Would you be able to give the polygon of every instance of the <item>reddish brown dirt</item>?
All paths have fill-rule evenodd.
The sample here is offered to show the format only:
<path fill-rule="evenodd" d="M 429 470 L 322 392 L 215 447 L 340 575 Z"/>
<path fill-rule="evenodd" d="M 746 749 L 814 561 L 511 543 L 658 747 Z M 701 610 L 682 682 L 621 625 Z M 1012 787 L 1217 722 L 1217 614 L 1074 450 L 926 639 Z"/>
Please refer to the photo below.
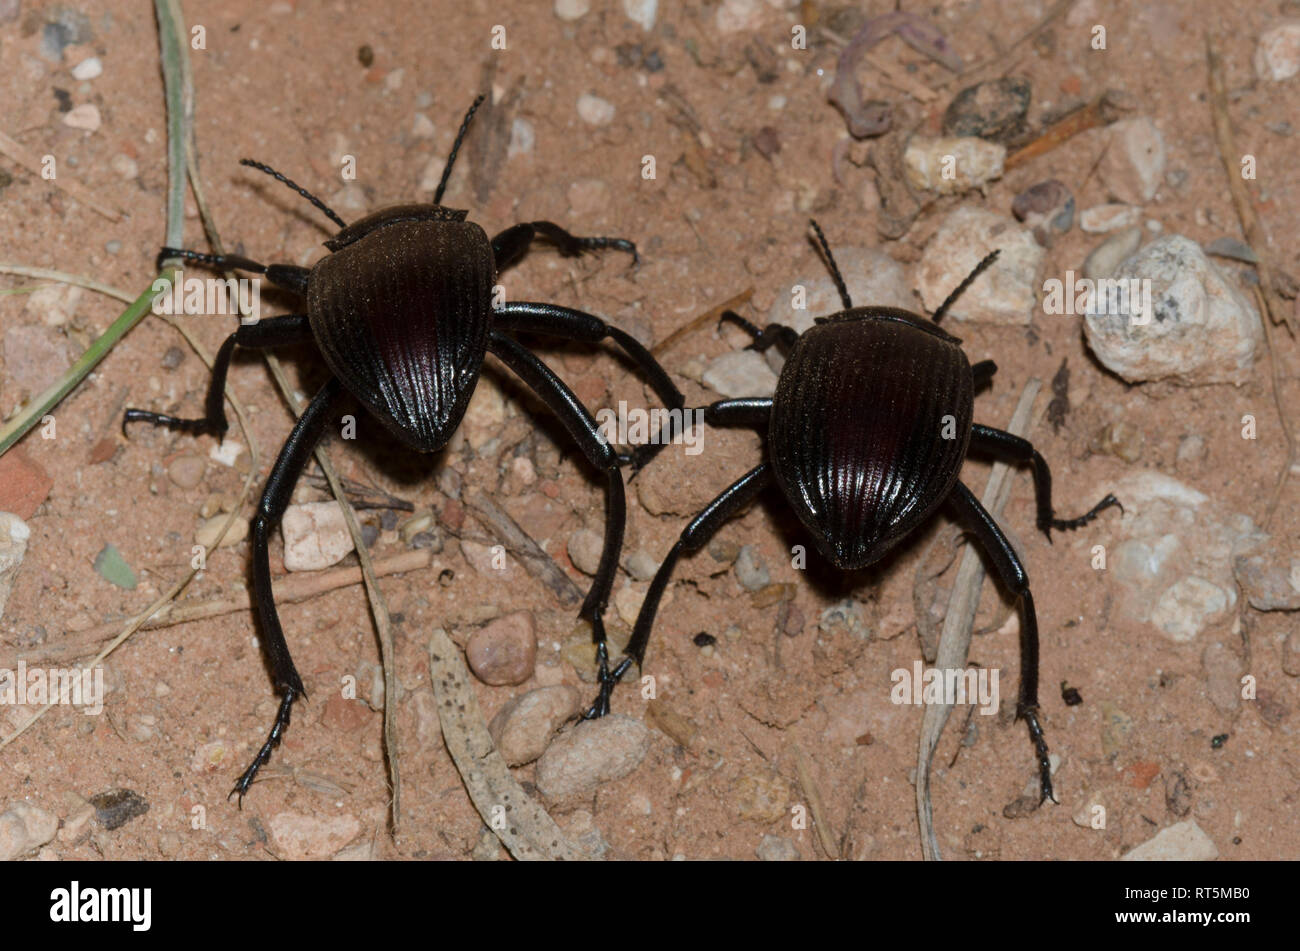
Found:
<path fill-rule="evenodd" d="M 618 253 L 568 260 L 542 248 L 507 276 L 510 296 L 578 305 L 654 341 L 750 286 L 757 320 L 798 273 L 821 273 L 805 224 L 814 212 L 834 243 L 871 244 L 912 263 L 954 198 L 929 207 L 901 242 L 879 240 L 871 170 L 850 164 L 838 187 L 830 163 L 845 122 L 824 99 L 835 48 L 788 49 L 789 17 L 767 8 L 761 37 L 778 65 L 766 83 L 745 54 L 752 36 L 716 34 L 712 5 L 664 6 L 649 36 L 610 4 L 566 25 L 544 4 L 327 4 L 235 2 L 204 7 L 207 49 L 193 53 L 199 169 L 226 244 L 260 259 L 306 263 L 323 253 L 321 218 L 284 188 L 236 164 L 245 155 L 270 163 L 342 206 L 335 150 L 357 156 L 356 202 L 366 210 L 415 199 L 426 164 L 445 155 L 462 112 L 493 67 L 496 92 L 536 129 L 533 153 L 512 157 L 475 139 L 447 195 L 493 233 L 516 221 L 549 218 L 586 233 L 632 236 L 644 257 L 637 272 Z M 78 797 L 127 786 L 151 804 L 142 819 L 47 847 L 60 858 L 261 858 L 274 815 L 354 816 L 378 857 L 469 857 L 484 829 L 428 716 L 427 633 L 441 624 L 461 642 L 492 611 L 533 610 L 540 642 L 538 677 L 521 687 L 477 687 L 487 716 L 528 686 L 579 679 L 552 646 L 573 634 L 574 614 L 518 568 L 508 585 L 475 573 L 451 540 L 430 569 L 381 582 L 397 623 L 404 814 L 396 842 L 383 834 L 387 799 L 378 714 L 327 703 L 341 677 L 379 659 L 363 592 L 353 586 L 280 611 L 309 694 L 272 765 L 324 776 L 346 793 L 270 770 L 239 811 L 225 793 L 269 725 L 274 699 L 249 612 L 141 633 L 111 657 L 104 717 L 58 709 L 0 755 L 0 804 L 26 798 L 67 819 Z M 833 834 L 856 858 L 919 858 L 912 782 L 921 709 L 889 704 L 890 671 L 919 658 L 910 594 L 922 543 L 858 578 L 789 567 L 797 527 L 773 496 L 721 531 L 721 540 L 757 546 L 776 582 L 791 582 L 806 625 L 796 637 L 775 633 L 778 605 L 760 606 L 704 552 L 683 564 L 649 653 L 662 701 L 700 729 L 689 751 L 657 731 L 643 765 L 582 804 L 617 857 L 752 858 L 765 833 L 788 837 L 805 859 L 822 856 L 813 831 L 791 829 L 788 806 L 801 801 L 795 749 L 806 752 Z M 1034 531 L 1031 481 L 1019 475 L 1004 521 L 1023 543 L 1043 628 L 1042 695 L 1061 803 L 1013 820 L 1002 815 L 1034 773 L 1024 729 L 1004 715 L 980 720 L 972 746 L 962 746 L 959 712 L 937 753 L 933 812 L 948 857 L 1112 859 L 1178 819 L 1165 799 L 1179 774 L 1190 784 L 1190 813 L 1228 859 L 1297 856 L 1296 681 L 1282 676 L 1278 648 L 1294 617 L 1248 614 L 1253 672 L 1284 714 L 1270 725 L 1250 703 L 1233 722 L 1208 702 L 1198 644 L 1176 645 L 1110 615 L 1111 583 L 1087 567 L 1088 532 L 1049 545 Z M 59 655 L 89 627 L 131 615 L 184 573 L 203 500 L 239 489 L 239 472 L 211 462 L 198 488 L 178 489 L 161 468 L 177 453 L 207 452 L 211 442 L 142 428 L 117 435 L 123 405 L 198 413 L 209 373 L 169 326 L 146 318 L 56 411 L 58 438 L 29 434 L 22 448 L 53 477 L 0 631 L 0 663 Z M 167 130 L 152 8 L 115 1 L 88 11 L 105 74 L 84 85 L 38 55 L 40 6 L 27 1 L 18 22 L 0 25 L 0 128 L 128 216 L 113 224 L 1 158 L 0 260 L 80 272 L 137 294 L 148 286 L 163 233 Z M 1239 233 L 1206 107 L 1202 30 L 1220 36 L 1241 147 L 1259 158 L 1258 196 L 1278 267 L 1299 275 L 1293 137 L 1266 128 L 1294 113 L 1295 83 L 1258 83 L 1250 66 L 1256 36 L 1279 17 L 1276 2 L 1233 9 L 1194 4 L 1096 3 L 1096 21 L 1109 26 L 1109 52 L 1089 52 L 1086 27 L 1053 26 L 1050 42 L 1022 46 L 1005 66 L 1034 83 L 1033 117 L 1112 87 L 1130 92 L 1161 127 L 1181 187 L 1164 186 L 1145 214 L 1201 242 Z M 997 385 L 977 402 L 977 419 L 1004 425 L 1027 378 L 1048 379 L 1068 356 L 1073 408 L 1059 434 L 1042 424 L 1033 437 L 1055 469 L 1059 508 L 1083 508 L 1130 466 L 1088 449 L 1094 432 L 1121 417 L 1146 436 L 1140 465 L 1171 473 L 1180 437 L 1202 433 L 1210 455 L 1191 483 L 1224 509 L 1259 516 L 1284 455 L 1265 361 L 1243 388 L 1128 387 L 1087 356 L 1076 319 L 1037 316 L 1032 329 L 963 328 L 970 359 L 997 358 Z M 341 473 L 439 511 L 446 503 L 434 476 L 446 466 L 495 496 L 586 587 L 563 553 L 571 532 L 602 525 L 602 491 L 553 425 L 532 436 L 537 407 L 511 382 L 501 451 L 484 459 L 460 443 L 433 460 L 403 456 L 364 421 L 357 442 L 328 444 Z M 755 437 L 716 431 L 698 458 L 669 451 L 653 465 L 680 469 L 687 498 L 679 516 L 653 517 L 631 498 L 627 548 L 663 557 L 689 512 L 758 460 Z M 1094 174 L 1098 140 L 1084 136 L 960 200 L 1006 212 L 1015 193 L 1047 177 L 1067 182 L 1082 209 L 1107 199 Z M 1029 10 L 945 1 L 935 19 L 970 63 L 985 58 L 1036 22 Z M 554 347 L 545 355 L 591 406 L 653 400 L 618 360 L 577 347 Z M 262 361 L 238 359 L 230 381 L 252 415 L 263 478 L 291 422 Z M 663 356 L 693 406 L 716 397 L 680 371 L 742 345 L 738 333 L 702 328 Z M 184 597 L 214 598 L 248 585 L 248 543 L 217 552 Z M 49 340 L 75 354 L 121 311 L 116 301 L 86 292 L 71 324 Z M 1019 674 L 1013 631 L 977 638 L 972 659 L 1003 671 L 1004 714 Z M 857 597 L 874 637 L 819 636 L 816 621 L 828 604 Z M 893 38 L 876 53 L 935 88 L 951 75 Z M 92 134 L 63 127 L 54 89 L 99 107 L 104 125 Z M 109 585 L 91 564 L 110 541 L 142 579 L 133 592 Z M 1102 703 L 1119 705 L 1134 721 L 1128 743 L 1111 757 L 1101 751 Z M 1078 266 L 1096 239 L 1075 229 L 1049 252 L 1049 274 Z M 741 800 L 757 779 L 778 786 L 779 818 L 744 817 Z M 1103 794 L 1110 816 L 1104 831 L 1081 828 L 1070 817 L 1089 792 Z M 522 439 L 541 481 L 527 490 L 510 482 L 505 463 Z M 613 122 L 593 131 L 574 106 L 589 91 L 615 104 Z M 42 325 L 20 295 L 0 296 L 0 325 Z M 615 48 L 629 42 L 660 54 L 663 71 L 621 65 Z M 884 89 L 933 130 L 958 80 L 927 107 Z M 229 317 L 188 318 L 212 352 L 233 326 Z M 305 352 L 290 353 L 290 377 L 307 393 L 322 379 Z M 193 768 L 197 750 L 224 739 L 230 757 L 211 772 Z M 1293 539 L 1299 528 L 1291 485 L 1272 530 Z M 1295 342 L 1277 332 L 1284 382 L 1294 390 Z M 1253 412 L 1268 433 L 1243 451 L 1238 427 Z M 763 126 L 775 128 L 782 149 L 768 159 L 753 144 Z M 139 179 L 125 182 L 109 164 L 120 153 L 138 162 Z M 624 689 L 615 707 L 640 719 L 646 702 Z M 1056 686 L 1077 685 L 1085 703 L 1067 708 Z M 10 414 L 23 394 L 5 382 L 0 413 Z M 710 656 L 691 643 L 699 630 L 720 638 Z M 508 50 L 489 49 L 495 23 L 507 25 Z M 436 125 L 431 140 L 412 131 L 416 111 Z M 204 247 L 198 217 L 189 217 L 186 244 Z M 187 354 L 175 371 L 160 362 L 177 345 Z M 381 556 L 404 548 L 387 534 L 373 550 Z M 640 177 L 645 154 L 657 157 L 657 178 Z M 965 473 L 978 492 L 986 470 L 972 462 Z M 191 830 L 194 806 L 205 807 L 206 829 Z M 587 819 L 558 808 L 562 826 Z"/>

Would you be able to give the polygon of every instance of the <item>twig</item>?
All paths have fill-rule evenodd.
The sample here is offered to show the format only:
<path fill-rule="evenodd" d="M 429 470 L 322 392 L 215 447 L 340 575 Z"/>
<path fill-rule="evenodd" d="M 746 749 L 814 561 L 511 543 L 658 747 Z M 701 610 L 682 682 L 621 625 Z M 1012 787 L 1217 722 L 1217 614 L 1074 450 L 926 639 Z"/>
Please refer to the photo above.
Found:
<path fill-rule="evenodd" d="M 481 490 L 475 490 L 467 501 L 468 507 L 478 518 L 519 560 L 528 573 L 546 585 L 563 605 L 572 605 L 582 600 L 583 594 L 572 579 L 558 567 L 550 556 L 505 512 Z"/>
<path fill-rule="evenodd" d="M 77 201 L 113 222 L 121 221 L 121 212 L 100 203 L 85 189 L 68 179 L 61 173 L 47 180 L 56 187 L 62 190 Z M 44 180 L 43 169 L 40 163 L 34 160 L 22 145 L 0 131 L 0 152 L 32 174 Z"/>
<path fill-rule="evenodd" d="M 1216 139 L 1232 197 L 1246 241 L 1258 258 L 1257 269 L 1264 296 L 1263 319 L 1277 323 L 1285 322 L 1289 333 L 1294 337 L 1296 333 L 1292 309 L 1282 304 L 1275 287 L 1268 240 L 1240 171 L 1239 163 L 1241 158 L 1236 146 L 1228 111 L 1226 85 L 1221 57 L 1211 36 L 1207 33 L 1205 38 L 1211 109 Z"/>
<path fill-rule="evenodd" d="M 1057 119 L 1042 130 L 1036 138 L 1008 155 L 1004 163 L 1004 169 L 1011 169 L 1049 152 L 1080 133 L 1107 125 L 1116 120 L 1118 107 L 1111 99 L 1108 91 L 1099 96 L 1091 102 Z"/>
<path fill-rule="evenodd" d="M 968 545 L 958 567 L 936 659 L 936 667 L 954 670 L 965 666 L 975 617 L 985 573 L 979 553 Z M 941 856 L 934 830 L 930 786 L 930 769 L 934 753 L 951 710 L 950 704 L 927 704 L 924 709 L 918 752 L 915 789 L 922 849 L 925 860 L 939 860 Z M 998 462 L 993 465 L 982 499 L 983 506 L 995 517 L 1002 511 L 1010 492 L 1012 469 L 1007 463 Z M 1006 431 L 1023 437 L 1030 429 L 1032 406 L 1041 388 L 1041 381 L 1032 377 L 1026 384 Z"/>
<path fill-rule="evenodd" d="M 1286 456 L 1278 473 L 1273 491 L 1264 513 L 1261 524 L 1264 529 L 1268 530 L 1273 519 L 1283 491 L 1296 460 L 1296 442 L 1282 397 L 1282 379 L 1278 356 L 1274 348 L 1271 333 L 1271 321 L 1264 318 L 1263 323 L 1265 343 L 1268 352 L 1272 381 L 1272 391 L 1280 422 L 1287 444 Z M 1255 295 L 1262 312 L 1266 311 L 1267 305 L 1261 288 L 1257 284 L 1254 288 Z"/>
<path fill-rule="evenodd" d="M 556 823 L 519 785 L 496 750 L 469 679 L 469 672 L 458 649 L 444 630 L 434 629 L 429 646 L 431 682 L 445 743 L 476 809 L 486 824 L 517 860 L 586 860 L 591 858 L 570 843 Z"/>
<path fill-rule="evenodd" d="M 703 327 L 718 321 L 724 311 L 738 308 L 750 300 L 755 292 L 753 286 L 693 319 L 689 322 L 673 331 L 661 341 L 651 347 L 650 352 L 657 357 L 673 347 L 679 340 Z"/>
<path fill-rule="evenodd" d="M 344 567 L 318 572 L 289 574 L 273 582 L 273 596 L 277 604 L 302 602 L 334 590 L 363 583 L 360 567 Z M 162 608 L 139 628 L 147 630 L 167 627 L 199 620 L 252 610 L 252 595 L 246 591 L 229 597 L 188 602 L 175 602 Z M 74 632 L 76 640 L 58 645 L 54 650 L 32 651 L 15 658 L 28 661 L 49 659 L 53 656 L 75 656 L 112 635 L 120 628 L 122 621 L 117 621 Z M 374 564 L 376 575 L 380 577 L 424 569 L 432 563 L 432 554 L 427 550 L 413 550 L 377 560 Z"/>

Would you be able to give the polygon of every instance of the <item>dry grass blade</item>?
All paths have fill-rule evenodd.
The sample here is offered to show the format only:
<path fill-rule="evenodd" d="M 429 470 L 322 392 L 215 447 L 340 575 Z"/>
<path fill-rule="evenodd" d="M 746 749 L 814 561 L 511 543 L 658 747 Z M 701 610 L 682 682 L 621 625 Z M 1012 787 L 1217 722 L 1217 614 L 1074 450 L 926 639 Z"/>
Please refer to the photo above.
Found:
<path fill-rule="evenodd" d="M 458 649 L 444 630 L 435 629 L 429 644 L 431 681 L 446 746 L 482 819 L 517 860 L 587 860 L 591 858 L 570 843 L 548 813 L 535 802 L 512 777 L 506 764 L 495 748 L 469 679 L 469 673 Z"/>
<path fill-rule="evenodd" d="M 672 332 L 661 341 L 649 348 L 653 356 L 660 356 L 689 334 L 719 320 L 724 311 L 737 309 L 749 300 L 756 291 L 751 287 L 728 300 L 705 312 Z"/>
<path fill-rule="evenodd" d="M 985 572 L 978 552 L 968 545 L 962 556 L 955 579 L 936 659 L 935 667 L 957 669 L 965 666 Z M 934 831 L 932 805 L 930 795 L 930 769 L 934 753 L 951 709 L 948 704 L 928 704 L 924 707 L 916 773 L 916 795 L 919 825 L 923 855 L 926 860 L 939 860 L 941 856 Z M 1004 463 L 994 463 L 982 500 L 983 506 L 995 517 L 1000 514 L 1010 493 L 1012 468 Z M 1041 388 L 1041 381 L 1033 377 L 1026 383 L 1007 430 L 1023 437 L 1029 432 L 1033 404 Z"/>

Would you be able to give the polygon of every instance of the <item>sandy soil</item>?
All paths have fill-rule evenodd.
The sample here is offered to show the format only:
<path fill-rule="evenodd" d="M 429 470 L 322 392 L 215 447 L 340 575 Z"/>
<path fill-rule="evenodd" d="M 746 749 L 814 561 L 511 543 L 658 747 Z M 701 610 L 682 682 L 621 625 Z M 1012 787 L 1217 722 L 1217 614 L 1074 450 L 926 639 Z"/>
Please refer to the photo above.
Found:
<path fill-rule="evenodd" d="M 466 106 L 481 89 L 498 100 L 472 137 L 446 198 L 493 233 L 517 221 L 550 218 L 583 233 L 633 237 L 644 260 L 635 272 L 617 252 L 568 260 L 541 248 L 507 276 L 511 296 L 581 306 L 653 342 L 749 287 L 757 321 L 797 275 L 822 272 L 805 223 L 815 213 L 834 244 L 871 245 L 910 266 L 946 211 L 961 201 L 1004 212 L 1021 189 L 1052 176 L 1070 185 L 1081 209 L 1107 200 L 1094 174 L 1098 140 L 1086 136 L 1012 171 L 981 193 L 934 202 L 900 241 L 878 238 L 879 199 L 871 169 L 849 162 L 838 185 L 831 160 L 846 124 L 825 98 L 837 48 L 787 49 L 793 19 L 839 15 L 833 5 L 807 2 L 799 15 L 762 7 L 759 33 L 718 34 L 714 5 L 666 5 L 648 34 L 609 2 L 569 24 L 544 4 L 327 4 L 231 2 L 186 12 L 206 29 L 206 51 L 193 51 L 198 162 L 226 244 L 255 258 L 308 264 L 324 253 L 322 219 L 285 189 L 236 163 L 245 155 L 275 165 L 353 218 L 390 203 L 426 199 Z M 436 728 L 426 654 L 429 629 L 443 625 L 459 643 L 494 614 L 532 610 L 540 643 L 536 676 L 519 687 L 476 687 L 487 717 L 517 693 L 544 683 L 583 684 L 558 649 L 579 628 L 546 587 L 516 568 L 508 585 L 474 570 L 451 537 L 430 568 L 381 582 L 397 624 L 400 760 L 405 782 L 401 836 L 384 834 L 387 795 L 378 712 L 326 702 L 344 674 L 367 674 L 379 657 L 362 588 L 348 587 L 280 610 L 309 697 L 242 812 L 224 796 L 265 732 L 276 704 L 248 611 L 140 633 L 110 658 L 105 716 L 58 709 L 0 755 L 0 804 L 27 798 L 67 821 L 85 796 L 128 787 L 148 801 L 148 813 L 112 831 L 91 824 L 46 846 L 58 858 L 268 858 L 283 813 L 333 821 L 378 858 L 501 856 L 471 805 Z M 920 658 L 911 592 L 925 536 L 878 568 L 846 579 L 823 565 L 789 566 L 799 527 L 774 494 L 719 533 L 722 543 L 755 545 L 775 582 L 794 585 L 790 607 L 756 601 L 707 551 L 682 564 L 649 653 L 663 703 L 699 728 L 688 750 L 659 731 L 638 769 L 553 812 L 575 834 L 594 824 L 614 857 L 752 858 L 765 834 L 786 838 L 804 859 L 824 856 L 813 829 L 791 829 L 790 806 L 806 800 L 796 763 L 804 753 L 834 841 L 847 857 L 909 860 L 920 857 L 912 780 L 922 708 L 889 703 L 890 672 Z M 948 858 L 1113 859 L 1178 820 L 1194 819 L 1228 859 L 1300 855 L 1294 680 L 1282 675 L 1279 649 L 1295 618 L 1247 612 L 1252 671 L 1275 705 L 1266 720 L 1255 703 L 1226 718 L 1208 700 L 1199 642 L 1179 645 L 1113 616 L 1111 581 L 1087 567 L 1088 530 L 1050 545 L 1034 530 L 1032 484 L 1019 474 L 1005 518 L 1029 564 L 1042 629 L 1042 698 L 1061 805 L 1003 817 L 1035 772 L 1023 728 L 1009 717 L 1019 666 L 1014 624 L 975 640 L 972 660 L 1004 671 L 1002 714 L 951 722 L 935 759 L 934 810 L 940 844 Z M 213 440 L 117 426 L 124 405 L 198 414 L 209 373 L 170 327 L 146 318 L 56 411 L 58 439 L 29 434 L 21 448 L 53 478 L 0 630 L 0 665 L 85 655 L 86 632 L 134 613 L 185 572 L 204 501 L 239 489 L 239 468 L 210 461 L 198 486 L 182 490 L 164 471 L 178 454 L 207 454 Z M 0 129 L 127 215 L 114 224 L 0 158 L 0 261 L 62 268 L 138 293 L 150 282 L 165 215 L 165 117 L 154 16 L 146 3 L 81 4 L 104 75 L 83 83 L 40 54 L 44 11 L 30 0 L 0 30 Z M 1086 27 L 1055 26 L 1004 64 L 1034 86 L 1031 121 L 1111 88 L 1130 92 L 1162 130 L 1179 185 L 1163 185 L 1144 215 L 1201 242 L 1239 233 L 1206 107 L 1203 29 L 1221 37 L 1241 147 L 1258 156 L 1260 208 L 1279 268 L 1300 275 L 1293 134 L 1295 83 L 1258 83 L 1250 66 L 1257 35 L 1295 5 L 1094 3 L 1095 21 L 1109 26 L 1109 52 L 1090 54 Z M 1054 467 L 1059 509 L 1085 509 L 1132 465 L 1089 448 L 1098 429 L 1123 418 L 1146 437 L 1138 465 L 1178 475 L 1228 510 L 1259 517 L 1284 454 L 1264 361 L 1244 387 L 1127 386 L 1088 356 L 1076 319 L 1038 316 L 1031 328 L 963 327 L 969 358 L 998 360 L 996 385 L 977 401 L 977 420 L 1004 425 L 1027 378 L 1047 380 L 1069 359 L 1071 409 L 1059 431 L 1041 424 L 1033 438 Z M 586 589 L 564 550 L 573 531 L 602 525 L 601 485 L 519 386 L 498 372 L 505 410 L 435 459 L 406 455 L 366 420 L 355 443 L 328 444 L 341 474 L 442 513 L 441 470 L 489 492 Z M 759 459 L 757 437 L 716 431 L 698 458 L 670 451 L 655 462 L 683 484 L 680 514 L 651 516 L 631 486 L 627 549 L 662 558 L 691 512 Z M 1047 5 L 940 2 L 934 18 L 969 64 L 990 56 L 1036 23 Z M 587 347 L 550 346 L 542 352 L 591 407 L 654 399 L 620 361 Z M 3 328 L 40 327 L 54 357 L 71 358 L 121 311 L 117 302 L 87 292 L 67 324 L 48 329 L 23 295 L 0 296 Z M 292 421 L 259 357 L 238 358 L 230 382 L 249 409 L 263 478 Z M 928 106 L 884 86 L 912 123 L 934 132 L 958 80 L 894 37 L 875 53 L 939 94 Z M 662 355 L 692 406 L 717 398 L 688 375 L 744 342 L 736 331 L 701 328 Z M 248 542 L 216 552 L 185 598 L 216 598 L 250 585 Z M 1074 229 L 1048 252 L 1049 274 L 1078 266 L 1098 239 Z M 872 636 L 817 629 L 823 610 L 853 597 Z M 111 542 L 141 579 L 134 591 L 111 586 L 92 565 Z M 62 125 L 62 97 L 97 105 L 103 124 L 92 133 Z M 286 354 L 294 384 L 310 394 L 324 378 L 309 349 Z M 1209 456 L 1197 471 L 1174 470 L 1178 441 L 1189 432 L 1204 436 Z M 1107 703 L 1133 720 L 1126 741 L 1108 754 L 1101 747 Z M 635 610 L 647 585 L 620 572 L 610 617 Z M 196 336 L 213 352 L 234 323 L 219 316 L 188 318 Z M 1094 793 L 1108 806 L 1106 829 L 1081 828 L 1071 816 Z M 614 105 L 612 122 L 592 127 L 577 114 L 584 93 Z M 24 394 L 10 365 L 0 377 L 0 412 L 9 415 Z M 1245 412 L 1267 422 L 1267 434 L 1244 453 L 1238 431 Z M 530 122 L 536 145 L 506 157 L 513 118 Z M 1275 334 L 1289 390 L 1300 364 L 1285 331 Z M 1271 528 L 1296 538 L 1293 483 Z M 512 476 L 512 458 L 527 457 L 539 477 L 530 487 Z M 641 719 L 646 701 L 623 689 L 615 708 Z M 378 558 L 408 547 L 385 530 L 372 550 Z M 186 221 L 187 246 L 206 247 L 196 214 Z M 779 630 L 783 609 L 805 619 L 794 637 Z M 356 156 L 356 182 L 339 180 L 341 155 Z M 965 477 L 979 492 L 987 468 L 970 462 Z M 1002 612 L 987 589 L 980 625 Z M 1062 702 L 1062 680 L 1081 691 L 1082 705 Z M 506 25 L 507 50 L 489 47 L 497 23 Z M 656 156 L 657 177 L 642 178 L 642 156 Z M 701 631 L 719 639 L 705 652 L 692 639 Z M 293 305 L 267 295 L 270 313 Z"/>

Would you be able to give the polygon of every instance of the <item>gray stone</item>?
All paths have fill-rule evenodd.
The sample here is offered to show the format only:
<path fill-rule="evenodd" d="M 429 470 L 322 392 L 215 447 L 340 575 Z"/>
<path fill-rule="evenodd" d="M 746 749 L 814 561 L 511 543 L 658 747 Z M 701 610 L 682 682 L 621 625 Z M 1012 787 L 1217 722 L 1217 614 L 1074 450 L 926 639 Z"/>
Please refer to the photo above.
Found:
<path fill-rule="evenodd" d="M 752 350 L 745 349 L 724 353 L 710 362 L 703 375 L 703 382 L 720 395 L 730 398 L 751 396 L 758 397 L 769 397 L 775 392 L 777 376 L 761 354 Z"/>
<path fill-rule="evenodd" d="M 1233 617 L 1238 595 L 1232 571 L 1232 557 L 1259 545 L 1265 537 L 1248 515 L 1222 511 L 1204 494 L 1170 477 L 1145 469 L 1124 477 L 1117 484 L 1107 486 L 1124 505 L 1124 515 L 1117 520 L 1110 512 L 1095 523 L 1094 538 L 1106 547 L 1108 572 L 1120 588 L 1117 606 L 1124 617 L 1152 627 L 1175 642 L 1193 641 L 1205 630 L 1221 626 Z"/>
<path fill-rule="evenodd" d="M 1255 550 L 1237 555 L 1233 562 L 1235 576 L 1251 606 L 1263 611 L 1300 609 L 1300 553 L 1294 545 L 1274 537 Z"/>
<path fill-rule="evenodd" d="M 754 545 L 746 545 L 741 547 L 734 568 L 738 581 L 747 591 L 757 591 L 771 583 L 770 574 L 761 556 Z"/>
<path fill-rule="evenodd" d="M 995 248 L 1001 251 L 999 257 L 959 298 L 947 315 L 952 321 L 1008 325 L 1028 325 L 1037 304 L 1037 278 L 1046 253 L 1029 230 L 1011 218 L 970 206 L 962 206 L 950 213 L 924 249 L 917 272 L 917 282 L 925 307 L 932 312 L 966 279 L 980 261 Z"/>
<path fill-rule="evenodd" d="M 1121 861 L 1200 861 L 1213 860 L 1219 857 L 1218 849 L 1208 835 L 1192 819 L 1167 827 L 1149 840 L 1121 856 Z"/>
<path fill-rule="evenodd" d="M 601 784 L 628 775 L 641 763 L 650 747 L 650 731 L 642 722 L 621 714 L 609 714 L 597 720 L 585 722 L 554 740 L 539 760 L 536 770 L 536 785 L 545 798 L 553 802 L 575 798 L 591 793 Z"/>
<path fill-rule="evenodd" d="M 800 854 L 795 844 L 786 838 L 769 834 L 765 834 L 755 853 L 758 858 L 763 861 L 800 861 Z"/>
<path fill-rule="evenodd" d="M 30 803 L 19 801 L 11 804 L 0 816 L 0 861 L 10 861 L 33 853 L 52 840 L 57 833 L 59 821 L 56 816 Z"/>
<path fill-rule="evenodd" d="M 1114 196 L 1120 201 L 1128 204 L 1141 205 L 1151 200 L 1162 182 L 1166 156 L 1163 137 L 1151 119 L 1145 116 L 1117 121 L 1110 126 L 1109 141 L 1098 169 L 1099 175 Z"/>
<path fill-rule="evenodd" d="M 1160 237 L 1121 264 L 1114 275 L 1123 288 L 1138 287 L 1139 294 L 1121 293 L 1111 302 L 1099 295 L 1098 305 L 1085 315 L 1084 328 L 1089 346 L 1105 366 L 1129 382 L 1168 380 L 1185 386 L 1218 383 L 1242 384 L 1251 378 L 1256 351 L 1263 333 L 1254 306 L 1234 288 L 1194 241 L 1177 234 Z M 1145 312 L 1148 296 L 1152 312 Z"/>

